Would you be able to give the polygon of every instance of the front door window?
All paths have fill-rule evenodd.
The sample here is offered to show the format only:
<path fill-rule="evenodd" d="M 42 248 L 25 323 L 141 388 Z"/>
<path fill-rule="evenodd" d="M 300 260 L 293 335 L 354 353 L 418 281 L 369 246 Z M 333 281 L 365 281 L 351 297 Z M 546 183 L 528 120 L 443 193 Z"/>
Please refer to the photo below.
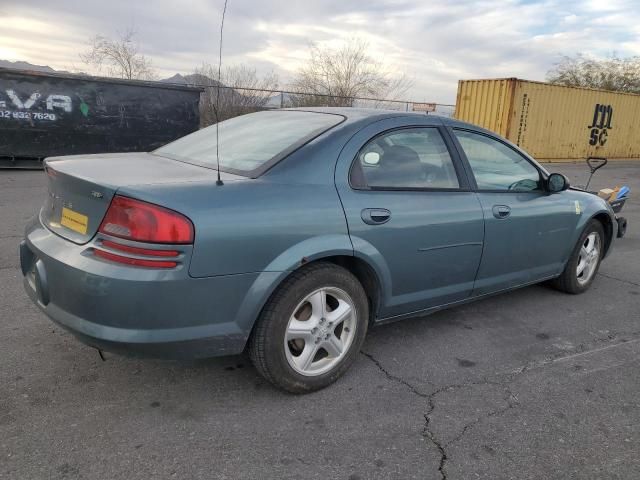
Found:
<path fill-rule="evenodd" d="M 541 179 L 538 170 L 524 157 L 503 143 L 483 134 L 462 130 L 453 130 L 465 153 L 475 178 L 478 190 L 507 191 L 526 191 L 541 190 Z"/>

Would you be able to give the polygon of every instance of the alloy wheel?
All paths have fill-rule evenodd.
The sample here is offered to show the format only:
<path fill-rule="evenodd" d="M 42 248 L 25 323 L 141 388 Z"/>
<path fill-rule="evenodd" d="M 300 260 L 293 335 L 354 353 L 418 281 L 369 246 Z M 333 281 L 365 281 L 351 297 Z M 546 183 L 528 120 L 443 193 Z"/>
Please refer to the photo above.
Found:
<path fill-rule="evenodd" d="M 327 287 L 316 290 L 304 298 L 295 309 L 288 322 L 285 337 L 285 355 L 290 366 L 299 374 L 307 376 L 316 376 L 327 372 L 334 368 L 343 358 L 347 353 L 355 337 L 357 325 L 357 314 L 355 304 L 346 292 L 340 289 L 332 287 Z"/>
<path fill-rule="evenodd" d="M 577 280 L 580 285 L 584 285 L 590 281 L 596 270 L 600 256 L 600 236 L 595 232 L 591 232 L 585 239 L 579 251 L 578 263 L 576 269 Z"/>

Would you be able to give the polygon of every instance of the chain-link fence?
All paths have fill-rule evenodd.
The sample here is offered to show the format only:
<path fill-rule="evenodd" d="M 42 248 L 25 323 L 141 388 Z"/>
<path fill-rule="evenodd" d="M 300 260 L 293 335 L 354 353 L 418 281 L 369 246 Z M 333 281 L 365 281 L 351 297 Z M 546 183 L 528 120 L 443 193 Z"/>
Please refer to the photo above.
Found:
<path fill-rule="evenodd" d="M 211 80 L 212 84 L 188 84 L 203 88 L 200 103 L 200 110 L 201 126 L 206 126 L 214 123 L 218 120 L 223 120 L 244 114 L 264 110 L 281 108 L 302 107 L 344 107 L 384 109 L 447 116 L 453 116 L 454 105 L 434 102 L 417 102 L 405 100 L 371 98 L 352 96 L 344 96 L 282 90 L 267 90 L 252 88 L 240 87 L 218 86 L 216 81 Z"/>

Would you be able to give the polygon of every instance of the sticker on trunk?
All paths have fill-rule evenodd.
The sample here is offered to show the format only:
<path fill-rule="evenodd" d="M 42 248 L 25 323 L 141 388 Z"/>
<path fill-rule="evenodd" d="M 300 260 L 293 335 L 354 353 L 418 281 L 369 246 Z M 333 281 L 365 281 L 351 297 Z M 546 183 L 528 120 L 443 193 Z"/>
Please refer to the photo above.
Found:
<path fill-rule="evenodd" d="M 84 235 L 87 233 L 88 225 L 88 218 L 87 216 L 74 211 L 68 208 L 64 207 L 62 209 L 61 224 L 69 229 Z"/>

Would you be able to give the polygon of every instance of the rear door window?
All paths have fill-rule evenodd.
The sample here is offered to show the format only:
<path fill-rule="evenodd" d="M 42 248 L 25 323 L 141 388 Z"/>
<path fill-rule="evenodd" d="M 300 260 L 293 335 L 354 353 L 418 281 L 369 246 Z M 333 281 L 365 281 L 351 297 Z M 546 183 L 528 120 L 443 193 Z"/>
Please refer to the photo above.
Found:
<path fill-rule="evenodd" d="M 351 172 L 351 184 L 356 188 L 387 189 L 459 189 L 459 182 L 453 162 L 446 145 L 438 129 L 431 127 L 422 127 L 396 130 L 387 132 L 372 139 L 362 148 L 358 154 Z"/>

